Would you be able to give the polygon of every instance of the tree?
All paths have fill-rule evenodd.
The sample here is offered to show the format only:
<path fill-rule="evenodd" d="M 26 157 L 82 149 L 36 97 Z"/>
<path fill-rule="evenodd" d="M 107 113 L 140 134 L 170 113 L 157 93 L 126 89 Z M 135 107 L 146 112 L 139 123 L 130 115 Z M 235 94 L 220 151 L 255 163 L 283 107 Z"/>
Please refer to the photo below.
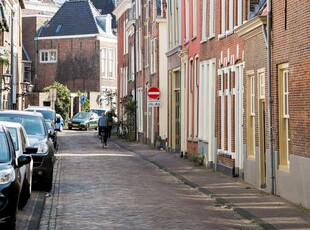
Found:
<path fill-rule="evenodd" d="M 116 116 L 115 110 L 116 112 L 116 105 L 115 107 L 116 103 L 115 100 L 117 93 L 118 92 L 114 91 L 111 90 L 105 94 L 105 96 L 104 100 L 109 107 L 109 112 L 113 115 L 111 116 Z"/>
<path fill-rule="evenodd" d="M 126 116 L 126 123 L 128 131 L 128 139 L 133 141 L 134 139 L 135 141 L 135 122 L 136 116 L 135 118 L 136 102 L 134 101 L 126 101 L 124 105 L 124 113 Z"/>
<path fill-rule="evenodd" d="M 70 119 L 69 118 L 70 110 L 70 92 L 68 88 L 60 83 L 55 81 L 52 85 L 44 88 L 44 92 L 48 92 L 51 90 L 49 89 L 55 88 L 57 91 L 56 96 L 57 94 L 57 98 L 55 104 L 55 109 L 56 113 L 58 113 L 66 120 Z"/>

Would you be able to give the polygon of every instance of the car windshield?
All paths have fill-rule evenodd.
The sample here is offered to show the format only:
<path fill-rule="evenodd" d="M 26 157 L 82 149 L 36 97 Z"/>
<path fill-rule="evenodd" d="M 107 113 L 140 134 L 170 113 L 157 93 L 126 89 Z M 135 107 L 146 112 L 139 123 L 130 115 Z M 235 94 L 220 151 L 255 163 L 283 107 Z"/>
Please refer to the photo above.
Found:
<path fill-rule="evenodd" d="M 106 111 L 103 109 L 92 109 L 89 111 L 95 113 L 99 116 L 102 116 L 102 112 L 103 113 Z"/>
<path fill-rule="evenodd" d="M 27 109 L 27 111 L 35 111 L 41 113 L 43 115 L 44 119 L 50 120 L 54 121 L 54 112 L 52 111 L 47 110 L 33 109 Z"/>
<path fill-rule="evenodd" d="M 7 128 L 9 131 L 11 135 L 13 141 L 14 147 L 14 148 L 17 152 L 19 149 L 18 139 L 17 134 L 17 128 L 11 127 L 7 127 Z"/>
<path fill-rule="evenodd" d="M 4 132 L 1 132 L 0 135 L 0 162 L 7 162 L 9 159 L 9 148 L 7 138 Z"/>
<path fill-rule="evenodd" d="M 23 125 L 25 129 L 27 134 L 30 135 L 40 136 L 44 136 L 46 135 L 42 118 L 35 116 L 34 116 L 24 115 L 26 116 L 13 114 L 4 113 L 0 113 L 0 121 L 4 121 L 15 122 L 19 123 Z"/>
<path fill-rule="evenodd" d="M 91 116 L 87 113 L 77 113 L 74 117 L 74 118 L 83 119 L 89 119 L 89 116 Z"/>

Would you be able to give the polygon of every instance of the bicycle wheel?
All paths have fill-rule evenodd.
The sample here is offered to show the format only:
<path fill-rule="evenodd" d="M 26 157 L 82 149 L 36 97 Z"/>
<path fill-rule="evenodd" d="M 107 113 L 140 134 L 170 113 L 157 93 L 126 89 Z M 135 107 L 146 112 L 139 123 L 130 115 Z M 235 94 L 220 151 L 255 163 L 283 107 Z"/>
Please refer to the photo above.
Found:
<path fill-rule="evenodd" d="M 101 140 L 101 144 L 104 149 L 105 142 L 104 144 L 104 137 L 102 133 L 101 134 L 100 138 Z"/>

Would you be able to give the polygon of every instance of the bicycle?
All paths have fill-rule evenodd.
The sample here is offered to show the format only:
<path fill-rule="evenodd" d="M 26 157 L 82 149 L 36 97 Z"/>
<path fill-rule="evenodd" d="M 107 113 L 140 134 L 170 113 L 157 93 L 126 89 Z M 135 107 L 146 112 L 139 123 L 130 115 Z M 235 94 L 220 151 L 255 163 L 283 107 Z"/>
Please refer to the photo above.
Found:
<path fill-rule="evenodd" d="M 122 123 L 121 122 L 120 126 L 119 126 L 117 131 L 118 135 L 119 138 L 123 138 L 126 139 L 128 134 L 128 130 L 126 125 Z"/>

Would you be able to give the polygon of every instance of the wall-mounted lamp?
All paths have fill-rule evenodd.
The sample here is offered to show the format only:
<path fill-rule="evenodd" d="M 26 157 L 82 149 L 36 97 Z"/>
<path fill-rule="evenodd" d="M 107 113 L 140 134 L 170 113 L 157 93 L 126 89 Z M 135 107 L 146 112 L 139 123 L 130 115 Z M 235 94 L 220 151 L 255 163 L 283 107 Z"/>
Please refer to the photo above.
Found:
<path fill-rule="evenodd" d="M 30 84 L 32 83 L 26 82 L 22 82 L 20 83 L 22 90 L 22 94 L 32 93 L 34 85 Z"/>

